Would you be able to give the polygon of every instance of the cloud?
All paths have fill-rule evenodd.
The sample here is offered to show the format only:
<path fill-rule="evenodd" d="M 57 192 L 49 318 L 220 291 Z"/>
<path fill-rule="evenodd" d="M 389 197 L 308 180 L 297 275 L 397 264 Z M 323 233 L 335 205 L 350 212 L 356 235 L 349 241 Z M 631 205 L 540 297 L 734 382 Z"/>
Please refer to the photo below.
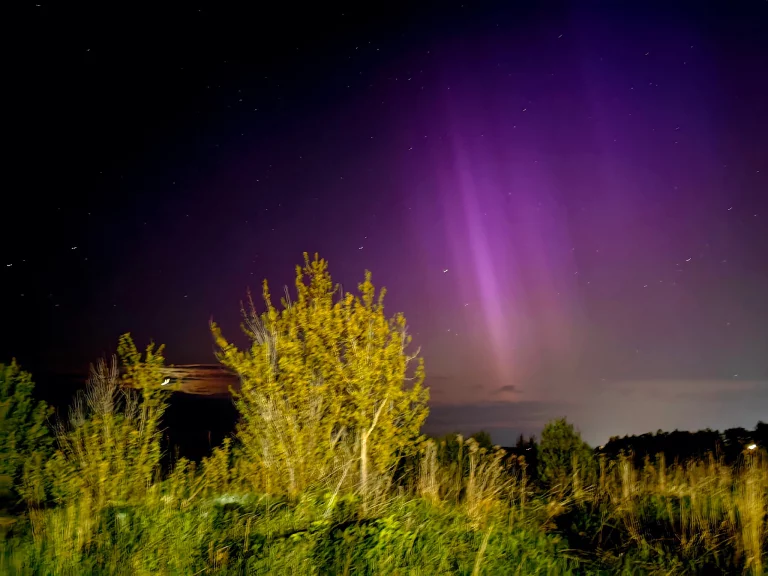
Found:
<path fill-rule="evenodd" d="M 516 386 L 512 385 L 505 385 L 495 391 L 496 394 L 513 393 L 520 393 Z"/>

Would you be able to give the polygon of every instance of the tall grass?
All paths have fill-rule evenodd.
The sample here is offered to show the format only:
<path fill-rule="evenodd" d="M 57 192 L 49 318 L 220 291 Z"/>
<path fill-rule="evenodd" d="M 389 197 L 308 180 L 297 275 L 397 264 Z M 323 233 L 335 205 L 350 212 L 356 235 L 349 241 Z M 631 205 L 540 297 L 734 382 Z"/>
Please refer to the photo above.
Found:
<path fill-rule="evenodd" d="M 150 481 L 140 499 L 99 503 L 98 494 L 87 492 L 51 508 L 32 510 L 14 526 L 10 537 L 2 542 L 1 573 L 100 574 L 227 574 L 231 573 L 282 574 L 409 574 L 728 573 L 763 574 L 765 570 L 768 488 L 768 462 L 763 452 L 750 453 L 734 469 L 715 458 L 668 465 L 660 458 L 636 469 L 628 455 L 603 464 L 598 482 L 582 486 L 572 478 L 544 493 L 532 487 L 521 461 L 505 459 L 502 452 L 480 450 L 472 440 L 460 441 L 460 452 L 447 457 L 439 443 L 430 440 L 400 483 L 382 476 L 374 504 L 363 511 L 361 495 L 351 488 L 340 489 L 338 480 L 314 487 L 295 498 L 251 492 L 249 483 L 238 478 L 237 460 L 228 441 L 198 467 L 182 459 L 165 479 Z"/>
<path fill-rule="evenodd" d="M 746 452 L 735 468 L 712 455 L 703 460 L 693 460 L 668 466 L 661 455 L 654 461 L 647 459 L 640 469 L 634 468 L 631 455 L 623 455 L 613 462 L 602 464 L 599 482 L 586 500 L 580 503 L 584 518 L 593 518 L 599 529 L 593 529 L 593 537 L 602 538 L 612 545 L 595 547 L 604 560 L 616 561 L 619 555 L 634 551 L 646 567 L 670 557 L 688 570 L 706 570 L 741 571 L 756 575 L 765 573 L 765 550 L 768 539 L 768 465 L 764 451 Z"/>
<path fill-rule="evenodd" d="M 46 466 L 46 479 L 28 477 L 27 494 L 35 494 L 26 514 L 4 524 L 0 546 L 0 574 L 424 574 L 626 574 L 765 573 L 768 536 L 768 457 L 760 449 L 745 453 L 735 467 L 715 457 L 670 464 L 661 456 L 636 468 L 632 455 L 586 462 L 573 459 L 569 472 L 543 488 L 530 479 L 525 459 L 507 456 L 503 450 L 480 448 L 475 440 L 426 441 L 418 454 L 381 473 L 374 472 L 361 487 L 354 451 L 339 452 L 324 473 L 303 479 L 304 488 L 296 494 L 287 478 L 270 477 L 283 468 L 257 471 L 237 443 L 227 440 L 198 465 L 181 458 L 164 476 L 159 469 L 159 420 L 165 401 L 152 391 L 126 392 L 117 385 L 117 368 L 102 363 L 95 368 L 87 393 L 76 402 L 68 424 L 58 429 L 59 450 Z"/>

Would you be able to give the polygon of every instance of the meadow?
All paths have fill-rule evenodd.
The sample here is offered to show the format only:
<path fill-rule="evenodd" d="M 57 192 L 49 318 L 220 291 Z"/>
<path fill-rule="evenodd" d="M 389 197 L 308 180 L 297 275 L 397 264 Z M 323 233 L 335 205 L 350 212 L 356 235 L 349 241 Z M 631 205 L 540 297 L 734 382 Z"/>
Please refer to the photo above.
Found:
<path fill-rule="evenodd" d="M 584 482 L 579 471 L 546 489 L 529 481 L 524 460 L 509 459 L 502 450 L 488 451 L 458 437 L 448 441 L 426 441 L 420 454 L 397 473 L 378 477 L 366 500 L 351 487 L 342 490 L 343 478 L 328 478 L 295 497 L 256 493 L 240 473 L 236 454 L 228 441 L 198 466 L 183 460 L 164 478 L 143 479 L 135 461 L 99 460 L 104 475 L 98 483 L 47 506 L 33 507 L 4 518 L 0 574 L 659 574 L 763 574 L 765 569 L 766 507 L 768 500 L 768 463 L 763 452 L 751 452 L 735 468 L 712 458 L 667 466 L 662 460 L 635 469 L 629 457 L 600 462 L 596 481 Z M 84 439 L 83 450 L 100 451 L 103 447 Z M 143 485 L 132 495 L 126 494 L 137 481 Z M 68 479 L 81 487 L 86 479 Z"/>
<path fill-rule="evenodd" d="M 0 368 L 0 479 L 4 511 L 0 525 L 0 574 L 308 574 L 476 575 L 485 574 L 765 574 L 768 537 L 768 459 L 764 447 L 747 448 L 731 463 L 716 455 L 668 463 L 663 455 L 638 462 L 631 452 L 610 456 L 591 449 L 564 418 L 549 423 L 532 447 L 536 460 L 492 446 L 481 437 L 428 438 L 419 433 L 428 408 L 421 364 L 405 351 L 407 342 L 399 317 L 388 320 L 365 282 L 359 298 L 336 299 L 321 261 L 297 270 L 298 297 L 279 312 L 270 305 L 266 286 L 267 313 L 248 316 L 252 348 L 238 351 L 212 326 L 222 362 L 240 374 L 244 388 L 234 399 L 240 416 L 236 433 L 196 463 L 181 457 L 166 466 L 161 441 L 170 392 L 164 383 L 164 350 L 150 345 L 141 352 L 128 335 L 121 338 L 115 358 L 95 364 L 86 389 L 74 398 L 67 420 L 55 421 L 48 406 L 34 399 L 32 377 L 13 362 Z M 304 295 L 298 283 L 304 273 L 310 276 Z"/>

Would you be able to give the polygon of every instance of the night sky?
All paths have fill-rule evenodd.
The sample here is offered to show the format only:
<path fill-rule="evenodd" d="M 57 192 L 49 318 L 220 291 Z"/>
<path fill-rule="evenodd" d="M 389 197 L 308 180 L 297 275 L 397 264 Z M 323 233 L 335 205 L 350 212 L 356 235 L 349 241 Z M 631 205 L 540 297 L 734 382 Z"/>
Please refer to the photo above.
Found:
<path fill-rule="evenodd" d="M 425 358 L 432 403 L 429 432 L 489 430 L 497 443 L 510 444 L 518 433 L 538 433 L 546 420 L 563 414 L 576 423 L 590 443 L 603 443 L 609 435 L 678 429 L 750 427 L 768 418 L 768 3 L 756 1 L 684 4 L 647 2 L 563 3 L 510 2 L 366 3 L 244 10 L 222 2 L 95 4 L 38 1 L 25 4 L 12 26 L 15 37 L 4 76 L 5 154 L 2 230 L 2 361 L 15 357 L 33 372 L 80 370 L 115 348 L 120 332 L 131 331 L 140 345 L 152 339 L 166 344 L 169 363 L 214 363 L 208 320 L 215 318 L 230 337 L 239 333 L 239 302 L 266 277 L 278 295 L 306 250 L 328 259 L 334 279 L 351 289 L 369 268 L 377 285 L 388 287 L 387 310 L 402 311 Z"/>

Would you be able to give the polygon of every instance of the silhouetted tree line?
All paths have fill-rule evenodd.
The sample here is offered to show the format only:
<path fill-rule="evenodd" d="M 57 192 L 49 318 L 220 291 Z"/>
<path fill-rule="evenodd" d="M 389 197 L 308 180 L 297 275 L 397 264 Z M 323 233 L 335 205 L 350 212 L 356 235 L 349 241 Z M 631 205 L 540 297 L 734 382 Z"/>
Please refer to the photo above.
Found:
<path fill-rule="evenodd" d="M 723 457 L 727 463 L 734 463 L 749 445 L 754 444 L 761 446 L 768 446 L 768 425 L 760 420 L 752 431 L 740 427 L 728 429 L 722 432 L 709 429 L 692 432 L 675 430 L 671 432 L 659 431 L 636 436 L 611 437 L 605 445 L 597 449 L 597 452 L 605 454 L 610 458 L 614 458 L 621 453 L 633 454 L 637 466 L 648 456 L 652 458 L 659 454 L 664 454 L 667 462 L 704 457 L 708 452 Z"/>
<path fill-rule="evenodd" d="M 731 428 L 721 432 L 709 429 L 694 432 L 675 430 L 669 433 L 659 430 L 655 433 L 611 437 L 605 445 L 596 448 L 591 452 L 596 456 L 602 454 L 609 459 L 615 459 L 621 454 L 632 455 L 634 463 L 639 469 L 647 457 L 653 458 L 662 453 L 668 463 L 704 458 L 710 453 L 724 459 L 727 464 L 734 464 L 751 444 L 762 447 L 768 446 L 768 425 L 760 420 L 752 431 L 742 427 Z M 542 461 L 542 442 L 534 435 L 527 437 L 521 434 L 513 447 L 502 447 L 510 457 L 524 459 L 527 476 L 537 483 L 546 479 L 541 476 L 551 464 Z M 562 438 L 556 437 L 547 439 L 546 444 L 558 446 L 568 460 L 574 449 L 571 438 L 580 439 L 580 435 L 563 419 L 556 428 L 561 430 L 570 426 L 570 430 L 566 429 Z M 458 450 L 457 434 L 449 434 L 438 440 L 444 441 L 449 458 Z M 482 447 L 490 449 L 493 444 L 490 435 L 482 430 L 470 436 Z"/>

